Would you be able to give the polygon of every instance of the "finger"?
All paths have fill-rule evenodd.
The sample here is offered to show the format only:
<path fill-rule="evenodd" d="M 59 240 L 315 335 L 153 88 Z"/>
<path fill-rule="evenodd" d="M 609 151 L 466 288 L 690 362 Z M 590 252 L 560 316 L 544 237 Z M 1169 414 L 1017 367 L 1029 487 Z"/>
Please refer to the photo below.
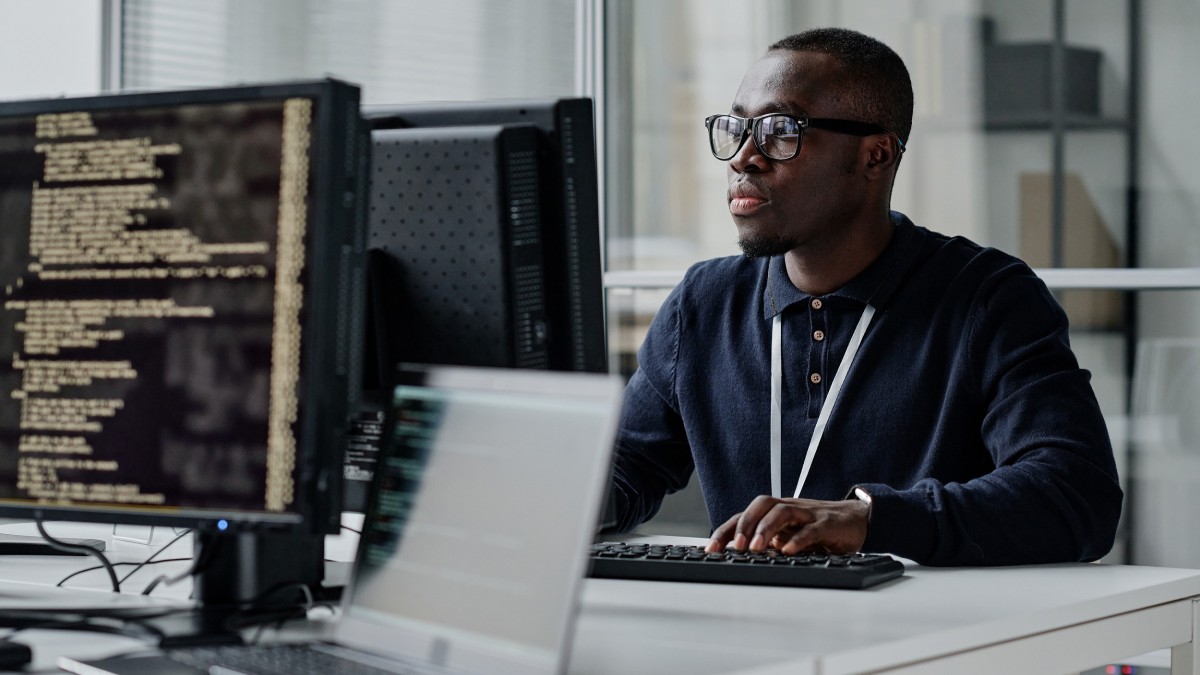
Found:
<path fill-rule="evenodd" d="M 826 520 L 808 525 L 792 534 L 780 549 L 784 554 L 791 555 L 805 551 L 811 552 L 841 554 L 854 552 L 856 548 L 850 541 L 849 534 L 843 526 L 836 522 Z"/>
<path fill-rule="evenodd" d="M 710 536 L 710 540 L 705 549 L 708 552 L 721 552 L 733 537 L 736 526 L 742 513 L 735 515 L 716 528 Z"/>
<path fill-rule="evenodd" d="M 782 543 L 779 550 L 786 555 L 794 555 L 803 552 L 828 552 L 821 548 L 818 537 L 815 532 L 818 528 L 815 526 L 810 526 L 793 531 Z"/>
<path fill-rule="evenodd" d="M 780 502 L 764 515 L 760 521 L 752 541 L 761 543 L 760 547 L 756 549 L 752 543 L 751 550 L 761 551 L 769 542 L 773 544 L 778 540 L 788 540 L 797 533 L 802 531 L 816 519 L 812 510 L 796 503 Z"/>
<path fill-rule="evenodd" d="M 737 523 L 733 541 L 733 548 L 737 550 L 744 550 L 748 548 L 761 551 L 766 545 L 766 540 L 760 540 L 756 537 L 760 521 L 781 501 L 776 498 L 765 495 L 758 495 L 741 515 Z"/>

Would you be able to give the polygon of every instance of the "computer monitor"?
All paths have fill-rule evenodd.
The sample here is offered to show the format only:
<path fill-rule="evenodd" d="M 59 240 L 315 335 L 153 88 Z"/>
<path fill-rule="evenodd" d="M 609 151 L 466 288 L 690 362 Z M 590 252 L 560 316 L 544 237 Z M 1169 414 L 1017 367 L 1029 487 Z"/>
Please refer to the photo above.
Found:
<path fill-rule="evenodd" d="M 400 362 L 466 366 L 608 372 L 601 266 L 593 101 L 580 98 L 372 106 L 362 108 L 373 138 L 368 225 L 368 319 L 364 404 L 349 442 L 345 469 L 347 510 L 362 510 L 378 447 L 384 403 L 390 393 L 391 373 Z"/>
<path fill-rule="evenodd" d="M 430 103 L 363 106 L 363 113 L 377 138 L 391 130 L 425 130 L 429 141 L 439 138 L 438 127 L 455 127 L 440 134 L 443 144 L 464 144 L 470 127 L 501 127 L 510 135 L 520 135 L 522 127 L 529 127 L 536 166 L 520 169 L 535 171 L 536 213 L 525 217 L 537 219 L 541 243 L 549 370 L 608 372 L 602 279 L 594 109 L 590 98 L 552 98 L 544 99 Z M 377 213 L 372 216 L 368 246 L 389 250 L 396 219 L 386 223 Z M 466 170 L 466 162 L 451 162 L 448 169 Z M 452 365 L 493 365 L 466 363 Z"/>
<path fill-rule="evenodd" d="M 246 545 L 259 557 L 273 545 L 314 544 L 317 553 L 291 556 L 319 574 L 321 538 L 340 524 L 342 458 L 348 414 L 356 405 L 361 367 L 365 185 L 369 147 L 356 86 L 333 80 L 269 85 L 0 103 L 0 517 L 195 527 L 205 560 L 212 577 L 197 576 L 197 597 L 203 602 L 245 601 L 225 594 L 258 587 L 223 588 L 239 563 L 224 555 Z"/>

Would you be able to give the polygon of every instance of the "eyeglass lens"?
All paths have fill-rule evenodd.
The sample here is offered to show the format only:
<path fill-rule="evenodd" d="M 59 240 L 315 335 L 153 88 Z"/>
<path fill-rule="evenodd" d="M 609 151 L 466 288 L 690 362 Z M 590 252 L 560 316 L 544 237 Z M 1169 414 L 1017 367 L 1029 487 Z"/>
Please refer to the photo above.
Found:
<path fill-rule="evenodd" d="M 801 140 L 801 127 L 796 119 L 782 115 L 767 115 L 753 121 L 753 129 L 754 141 L 764 156 L 774 160 L 784 160 L 792 158 L 797 154 Z M 721 160 L 729 160 L 738 152 L 745 136 L 745 121 L 736 117 L 724 115 L 715 117 L 711 126 L 711 144 L 714 155 Z"/>

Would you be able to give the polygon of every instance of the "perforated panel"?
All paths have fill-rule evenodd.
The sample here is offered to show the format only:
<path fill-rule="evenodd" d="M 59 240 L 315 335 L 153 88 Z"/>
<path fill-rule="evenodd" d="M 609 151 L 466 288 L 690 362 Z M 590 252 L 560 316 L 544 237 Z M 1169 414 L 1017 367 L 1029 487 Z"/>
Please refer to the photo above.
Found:
<path fill-rule="evenodd" d="M 547 362 L 545 316 L 534 131 L 528 128 L 487 126 L 374 131 L 369 247 L 385 250 L 402 268 L 402 287 L 392 290 L 400 296 L 401 315 L 396 324 L 405 337 L 404 359 L 419 362 L 502 367 L 545 367 Z"/>
<path fill-rule="evenodd" d="M 549 335 L 550 369 L 608 372 L 601 267 L 595 145 L 592 100 L 583 98 L 425 103 L 382 106 L 364 106 L 363 110 L 374 130 L 419 127 L 530 124 L 538 129 L 538 167 L 543 245 L 547 253 L 543 260 L 544 288 Z"/>

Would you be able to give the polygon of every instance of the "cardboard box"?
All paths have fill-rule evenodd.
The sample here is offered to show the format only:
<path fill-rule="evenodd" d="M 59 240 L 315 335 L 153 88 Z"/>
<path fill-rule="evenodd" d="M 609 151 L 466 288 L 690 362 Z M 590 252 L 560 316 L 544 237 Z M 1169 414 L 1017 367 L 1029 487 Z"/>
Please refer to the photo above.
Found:
<path fill-rule="evenodd" d="M 1122 266 L 1120 251 L 1079 176 L 1068 172 L 1064 177 L 1064 194 L 1063 251 L 1062 268 L 1102 268 Z M 1019 256 L 1034 268 L 1052 268 L 1052 176 L 1048 173 L 1022 173 L 1019 178 L 1020 222 Z M 1067 312 L 1073 329 L 1094 330 L 1121 330 L 1124 320 L 1124 301 L 1122 292 L 1109 290 L 1063 290 L 1055 292 Z"/>

